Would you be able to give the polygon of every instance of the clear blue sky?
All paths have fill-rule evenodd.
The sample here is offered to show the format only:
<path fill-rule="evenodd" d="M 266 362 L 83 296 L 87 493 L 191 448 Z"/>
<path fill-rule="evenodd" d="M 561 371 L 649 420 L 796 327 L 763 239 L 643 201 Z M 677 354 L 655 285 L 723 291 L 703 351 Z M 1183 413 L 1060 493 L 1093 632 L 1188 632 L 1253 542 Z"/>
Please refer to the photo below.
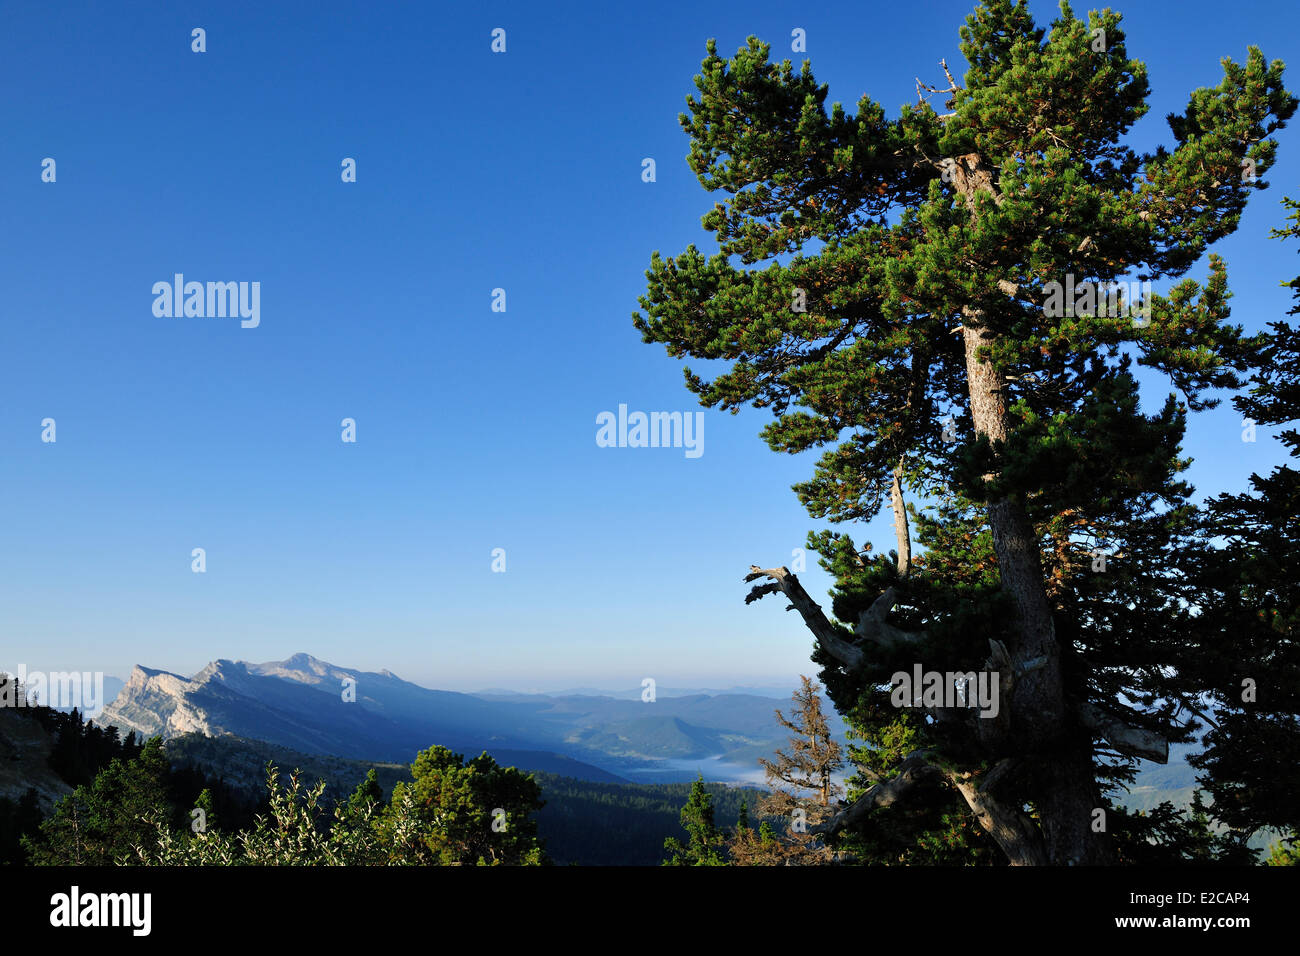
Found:
<path fill-rule="evenodd" d="M 788 57 L 790 30 L 803 27 L 815 73 L 849 108 L 866 91 L 895 113 L 945 56 L 961 76 L 957 29 L 974 3 L 745 3 L 447 5 L 427 3 L 6 4 L 0 43 L 0 283 L 0 668 L 101 670 L 125 676 L 134 662 L 189 673 L 213 658 L 276 660 L 297 651 L 446 688 L 636 686 L 644 676 L 680 686 L 796 681 L 813 670 L 804 627 L 775 600 L 744 606 L 746 567 L 787 563 L 814 524 L 788 487 L 810 473 L 812 459 L 776 456 L 756 437 L 765 416 L 705 411 L 704 455 L 688 460 L 681 449 L 598 449 L 595 415 L 609 409 L 696 411 L 677 362 L 642 342 L 630 322 L 651 252 L 713 245 L 698 223 L 712 202 L 683 161 L 689 145 L 677 122 L 709 37 L 730 53 L 755 33 Z M 1192 87 L 1218 83 L 1222 55 L 1242 60 L 1250 42 L 1292 66 L 1289 87 L 1300 90 L 1300 14 L 1289 3 L 1122 2 L 1130 53 L 1148 62 L 1154 97 L 1132 143 L 1141 149 L 1169 139 L 1164 114 L 1182 108 Z M 1255 330 L 1290 307 L 1279 281 L 1300 273 L 1298 248 L 1266 237 L 1282 220 L 1281 195 L 1300 195 L 1300 130 L 1287 128 L 1268 192 L 1255 195 L 1237 235 L 1224 242 L 1236 320 Z M 1194 419 L 1187 446 L 1201 493 L 1236 489 L 1283 458 L 1269 431 L 1243 445 L 1237 416 L 1228 407 Z M 237 319 L 155 318 L 151 286 L 180 272 L 195 280 L 261 282 L 261 326 L 242 330 Z M 892 535 L 880 520 L 854 534 L 887 549 Z M 830 584 L 814 564 L 804 579 L 816 596 Z M 340 182 L 342 158 L 357 159 L 358 182 Z M 507 29 L 507 53 L 490 52 L 492 28 Z M 191 28 L 207 30 L 207 53 L 191 53 Z M 57 183 L 40 182 L 42 158 L 57 160 Z M 342 418 L 357 420 L 357 443 L 340 442 Z M 191 573 L 192 548 L 206 548 L 207 573 Z M 657 183 L 641 182 L 642 158 L 657 159 Z M 57 420 L 57 443 L 40 442 L 43 418 Z M 507 290 L 507 312 L 490 310 L 493 288 Z M 507 573 L 490 571 L 495 547 L 506 549 Z M 1032 3 L 1041 23 L 1055 15 L 1055 3 Z"/>

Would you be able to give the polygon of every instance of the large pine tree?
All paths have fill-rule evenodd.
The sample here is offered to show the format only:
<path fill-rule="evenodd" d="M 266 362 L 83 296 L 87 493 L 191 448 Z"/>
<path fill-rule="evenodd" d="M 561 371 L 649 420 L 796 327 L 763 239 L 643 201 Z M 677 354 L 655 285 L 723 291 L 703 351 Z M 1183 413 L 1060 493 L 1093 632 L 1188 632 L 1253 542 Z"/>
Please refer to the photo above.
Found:
<path fill-rule="evenodd" d="M 896 561 L 862 561 L 847 536 L 823 536 L 823 554 L 838 576 L 833 622 L 785 568 L 752 568 L 753 598 L 781 591 L 814 633 L 823 681 L 840 711 L 880 705 L 879 690 L 894 670 L 996 671 L 1003 704 L 995 720 L 963 708 L 930 707 L 914 749 L 828 825 L 831 832 L 859 825 L 870 812 L 942 786 L 955 793 L 1012 864 L 1104 863 L 1114 860 L 1101 785 L 1129 772 L 1124 760 L 1166 757 L 1168 741 L 1188 735 L 1165 665 L 1178 663 L 1179 581 L 1149 571 L 1190 530 L 1179 448 L 1186 412 L 1210 406 L 1205 390 L 1239 386 L 1253 348 L 1227 320 L 1227 270 L 1213 255 L 1203 284 L 1188 278 L 1141 303 L 1102 295 L 1110 282 L 1183 277 L 1213 242 L 1231 233 L 1276 153 L 1270 136 L 1295 112 L 1296 100 L 1282 86 L 1282 66 L 1251 47 L 1243 66 L 1226 59 L 1220 85 L 1194 91 L 1184 112 L 1168 118 L 1173 148 L 1140 155 L 1120 141 L 1146 110 L 1146 67 L 1128 56 L 1119 15 L 1108 10 L 1077 20 L 1066 3 L 1048 30 L 1035 25 L 1023 1 L 985 0 L 960 30 L 968 71 L 941 89 L 918 85 L 918 100 L 893 118 L 865 95 L 851 115 L 815 82 L 809 64 L 770 63 L 768 47 L 754 38 L 728 59 L 711 42 L 682 124 L 691 138 L 690 162 L 705 189 L 727 194 L 702 220 L 721 244 L 718 255 L 653 256 L 636 328 L 670 353 L 730 363 L 710 381 L 687 369 L 687 384 L 706 406 L 771 408 L 777 418 L 763 434 L 774 451 L 826 448 L 812 479 L 795 487 L 812 516 L 838 522 L 870 519 L 890 497 L 901 534 Z M 907 492 L 950 494 L 953 509 L 927 532 L 952 546 L 912 569 L 900 498 Z M 1152 416 L 1139 413 L 1132 361 L 1166 373 L 1181 394 Z M 1099 551 L 1119 558 L 1115 571 L 1094 573 L 1090 556 Z"/>

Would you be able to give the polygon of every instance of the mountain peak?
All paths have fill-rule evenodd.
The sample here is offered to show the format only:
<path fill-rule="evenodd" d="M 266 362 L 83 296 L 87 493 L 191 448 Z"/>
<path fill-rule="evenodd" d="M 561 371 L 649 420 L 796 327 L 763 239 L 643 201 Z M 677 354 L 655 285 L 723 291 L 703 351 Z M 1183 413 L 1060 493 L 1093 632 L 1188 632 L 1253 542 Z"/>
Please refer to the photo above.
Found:
<path fill-rule="evenodd" d="M 277 677 L 300 684 L 319 685 L 323 682 L 336 682 L 341 676 L 350 676 L 359 673 L 322 660 L 304 652 L 299 652 L 284 660 L 259 663 L 242 663 L 248 674 L 264 677 Z"/>
<path fill-rule="evenodd" d="M 328 662 L 321 660 L 305 652 L 299 652 L 283 661 L 275 662 L 269 662 L 261 666 L 265 668 L 274 668 L 280 670 L 300 671 L 309 674 L 320 676 L 328 674 L 336 666 Z"/>
<path fill-rule="evenodd" d="M 242 662 L 237 662 L 226 659 L 218 659 L 208 664 L 191 678 L 193 682 L 199 684 L 214 680 L 223 681 L 235 676 L 246 676 L 247 672 Z"/>
<path fill-rule="evenodd" d="M 180 676 L 164 670 L 145 667 L 136 663 L 133 667 L 126 686 L 136 689 L 144 687 L 151 679 L 162 676 L 173 677 L 179 680 L 185 680 Z"/>

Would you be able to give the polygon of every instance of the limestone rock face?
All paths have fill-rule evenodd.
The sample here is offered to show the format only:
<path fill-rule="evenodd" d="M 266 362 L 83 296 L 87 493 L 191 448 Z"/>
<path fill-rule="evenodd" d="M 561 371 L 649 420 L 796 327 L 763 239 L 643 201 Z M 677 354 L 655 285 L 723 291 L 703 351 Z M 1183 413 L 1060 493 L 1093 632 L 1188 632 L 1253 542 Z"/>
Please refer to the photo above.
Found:
<path fill-rule="evenodd" d="M 341 667 L 301 653 L 284 660 L 258 664 L 217 659 L 189 677 L 136 665 L 124 687 L 96 722 L 102 725 L 115 724 L 123 734 L 131 729 L 146 737 L 157 735 L 169 740 L 192 732 L 210 737 L 229 735 L 273 742 L 307 753 L 373 759 L 411 760 L 416 752 L 436 743 L 474 753 L 489 746 L 530 747 L 547 741 L 550 735 L 539 733 L 526 708 L 489 701 L 470 695 L 429 689 L 404 681 L 388 672 L 372 673 Z"/>

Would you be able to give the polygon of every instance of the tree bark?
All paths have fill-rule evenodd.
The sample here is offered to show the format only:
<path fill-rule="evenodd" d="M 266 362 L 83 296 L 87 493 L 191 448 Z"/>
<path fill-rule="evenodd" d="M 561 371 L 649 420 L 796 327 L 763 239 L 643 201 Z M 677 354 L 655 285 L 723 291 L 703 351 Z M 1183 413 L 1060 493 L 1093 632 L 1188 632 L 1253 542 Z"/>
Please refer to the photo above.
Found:
<path fill-rule="evenodd" d="M 1046 657 L 1046 664 L 1017 683 L 1017 692 L 1030 711 L 1026 714 L 1047 733 L 1060 723 L 1064 713 L 1064 698 L 1059 666 L 1059 654 L 1050 607 L 1046 594 L 1037 538 L 1021 503 L 1009 496 L 987 502 L 988 514 L 1003 590 L 1011 597 L 1018 614 L 1021 638 L 1013 652 L 1013 660 Z M 998 369 L 979 358 L 977 350 L 996 341 L 993 331 L 979 324 L 984 318 L 981 312 L 968 308 L 963 310 L 964 338 L 971 414 L 975 432 L 994 443 L 1005 442 L 1009 433 L 1007 406 Z M 997 477 L 988 473 L 986 480 Z"/>
<path fill-rule="evenodd" d="M 902 465 L 901 460 L 894 470 L 891 488 L 891 499 L 894 516 L 894 525 L 898 549 L 897 567 L 900 577 L 906 577 L 910 570 L 911 557 L 910 534 L 906 509 L 901 487 Z"/>
<path fill-rule="evenodd" d="M 1000 802 L 991 793 L 991 785 L 997 772 L 996 768 L 985 773 L 983 780 L 956 773 L 946 773 L 947 778 L 963 797 L 983 828 L 1006 855 L 1012 866 L 1040 866 L 1048 863 L 1042 837 L 1031 819 L 1017 807 Z"/>
<path fill-rule="evenodd" d="M 1047 861 L 1057 865 L 1100 864 L 1112 862 L 1111 847 L 1105 833 L 1092 833 L 1092 811 L 1100 805 L 1088 737 L 1072 732 L 1061 668 L 1061 656 L 1047 596 L 1036 534 L 1021 501 L 1012 496 L 1001 496 L 987 502 L 987 510 L 1002 588 L 1016 607 L 1018 639 L 1010 650 L 1012 662 L 1041 659 L 1041 665 L 1016 678 L 1011 703 L 1010 742 L 1017 752 L 1035 757 L 1030 772 L 1031 788 L 1039 813 Z M 979 309 L 963 309 L 963 330 L 972 421 L 976 433 L 995 443 L 1007 440 L 1010 425 L 999 369 L 979 357 L 979 350 L 997 340 Z M 997 823 L 997 832 L 987 830 L 1000 844 L 1015 833 L 997 820 L 977 812 L 982 825 Z M 1025 862 L 1033 861 L 1034 854 L 1026 853 Z"/>
<path fill-rule="evenodd" d="M 1003 591 L 1010 597 L 1016 610 L 1017 637 L 1010 648 L 1012 664 L 1040 658 L 1042 664 L 1016 678 L 1011 703 L 1010 744 L 1014 751 L 1030 758 L 1028 773 L 1031 794 L 1039 812 L 1046 862 L 1057 865 L 1099 864 L 1112 862 L 1111 844 L 1105 833 L 1092 833 L 1092 811 L 1101 804 L 1091 757 L 1091 737 L 1075 730 L 1066 702 L 1060 652 L 1047 595 L 1037 537 L 1022 502 L 1013 496 L 1001 495 L 987 502 L 987 513 Z M 980 356 L 980 349 L 997 344 L 997 335 L 983 310 L 964 306 L 962 328 L 973 430 L 995 445 L 1008 439 L 1010 425 L 1001 369 Z M 992 172 L 975 153 L 957 158 L 953 184 L 976 220 L 978 195 L 985 192 L 1000 204 Z M 1015 839 L 1014 828 L 976 810 L 982 825 L 999 843 Z M 1033 862 L 1033 853 L 1026 853 L 1024 862 Z"/>

